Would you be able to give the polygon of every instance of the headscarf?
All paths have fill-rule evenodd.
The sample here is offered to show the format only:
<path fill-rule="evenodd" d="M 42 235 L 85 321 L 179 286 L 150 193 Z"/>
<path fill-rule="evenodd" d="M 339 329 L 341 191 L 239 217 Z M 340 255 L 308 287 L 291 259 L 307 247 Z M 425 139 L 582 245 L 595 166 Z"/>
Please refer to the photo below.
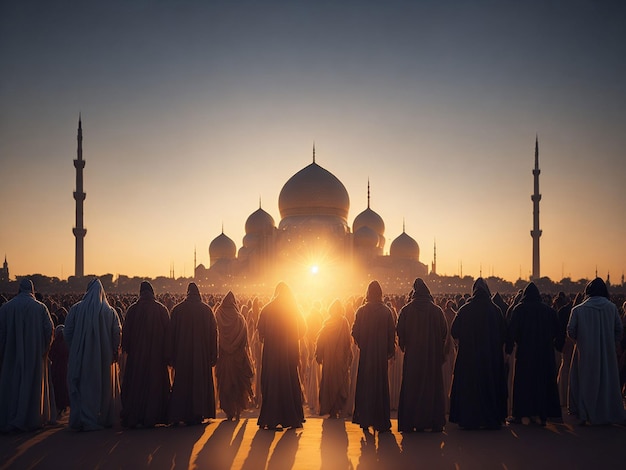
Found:
<path fill-rule="evenodd" d="M 341 317 L 345 316 L 345 310 L 342 303 L 337 299 L 335 299 L 330 306 L 328 311 L 329 315 L 329 317 L 333 318 L 334 317 Z"/>
<path fill-rule="evenodd" d="M 481 291 L 491 297 L 490 291 L 488 286 L 485 280 L 481 277 L 480 277 L 478 278 L 477 278 L 473 285 L 472 291 L 472 295 L 476 295 L 477 294 Z"/>
<path fill-rule="evenodd" d="M 428 287 L 425 283 L 422 278 L 416 278 L 413 285 L 413 290 L 411 296 L 412 299 L 432 302 L 433 300 L 432 296 Z"/>
<path fill-rule="evenodd" d="M 382 288 L 377 280 L 374 280 L 369 283 L 366 294 L 366 302 L 377 302 L 382 303 Z"/>
<path fill-rule="evenodd" d="M 520 301 L 524 302 L 528 301 L 541 302 L 541 295 L 537 287 L 534 282 L 530 282 L 525 288 L 522 297 Z"/>
<path fill-rule="evenodd" d="M 195 282 L 191 282 L 188 284 L 187 293 L 187 298 L 194 296 L 200 297 L 200 293 L 198 287 Z"/>
<path fill-rule="evenodd" d="M 231 354 L 241 348 L 247 339 L 247 334 L 246 323 L 239 311 L 235 297 L 231 290 L 229 291 L 218 306 L 215 314 L 217 322 L 219 335 L 219 348 Z"/>
<path fill-rule="evenodd" d="M 589 282 L 585 288 L 585 295 L 588 297 L 604 297 L 610 299 L 607 286 L 601 278 L 597 277 L 595 279 Z"/>
<path fill-rule="evenodd" d="M 154 291 L 153 287 L 149 281 L 142 281 L 140 287 L 140 296 L 149 296 L 153 297 L 154 295 Z"/>

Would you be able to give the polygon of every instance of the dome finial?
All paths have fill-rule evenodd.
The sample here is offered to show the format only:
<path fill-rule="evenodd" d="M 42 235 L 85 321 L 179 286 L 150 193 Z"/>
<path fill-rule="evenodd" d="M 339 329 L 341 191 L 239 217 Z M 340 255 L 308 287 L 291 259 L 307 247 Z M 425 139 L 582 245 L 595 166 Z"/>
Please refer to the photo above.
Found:
<path fill-rule="evenodd" d="M 263 208 L 262 207 L 261 202 L 261 195 L 259 195 L 259 209 Z"/>
<path fill-rule="evenodd" d="M 370 180 L 368 176 L 367 194 L 367 207 L 369 210 L 370 206 Z"/>
<path fill-rule="evenodd" d="M 403 216 L 403 233 L 405 233 L 405 219 Z"/>
<path fill-rule="evenodd" d="M 315 163 L 316 158 L 314 157 L 316 157 L 315 153 L 316 155 L 315 146 L 315 142 L 313 142 L 313 163 Z"/>
<path fill-rule="evenodd" d="M 224 234 L 224 224 L 222 220 L 221 229 L 221 233 Z"/>

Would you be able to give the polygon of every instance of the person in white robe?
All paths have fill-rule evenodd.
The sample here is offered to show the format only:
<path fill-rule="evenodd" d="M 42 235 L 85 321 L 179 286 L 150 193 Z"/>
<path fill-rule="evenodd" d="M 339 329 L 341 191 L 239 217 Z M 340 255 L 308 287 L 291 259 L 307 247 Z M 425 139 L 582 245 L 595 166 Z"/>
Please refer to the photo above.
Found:
<path fill-rule="evenodd" d="M 31 431 L 39 428 L 55 419 L 56 412 L 51 409 L 55 405 L 48 378 L 48 353 L 52 339 L 52 321 L 46 305 L 35 300 L 33 283 L 27 278 L 20 280 L 18 295 L 0 307 L 0 432 L 19 431 Z"/>
<path fill-rule="evenodd" d="M 70 400 L 70 413 L 69 424 L 72 429 L 88 431 L 113 426 L 119 418 L 120 404 L 119 371 L 117 362 L 119 354 L 120 338 L 120 321 L 115 309 L 109 305 L 102 284 L 97 278 L 89 283 L 87 291 L 82 300 L 71 307 L 65 322 L 64 336 L 69 349 L 68 368 L 68 377 Z"/>
<path fill-rule="evenodd" d="M 596 278 L 585 287 L 586 300 L 573 308 L 567 328 L 568 335 L 576 342 L 570 372 L 570 411 L 577 415 L 581 424 L 604 424 L 624 422 L 625 416 L 621 392 L 617 359 L 617 343 L 622 338 L 623 325 L 616 305 L 610 301 L 607 287 L 602 279 Z"/>

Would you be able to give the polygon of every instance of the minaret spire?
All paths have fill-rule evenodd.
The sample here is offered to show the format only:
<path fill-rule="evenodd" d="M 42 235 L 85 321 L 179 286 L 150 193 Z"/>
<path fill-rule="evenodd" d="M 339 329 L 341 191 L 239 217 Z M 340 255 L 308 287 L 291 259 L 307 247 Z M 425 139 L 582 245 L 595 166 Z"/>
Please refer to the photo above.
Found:
<path fill-rule="evenodd" d="M 539 242 L 542 232 L 540 229 L 539 218 L 539 203 L 541 199 L 541 195 L 539 191 L 539 176 L 540 172 L 539 165 L 539 154 L 538 137 L 536 134 L 535 151 L 535 165 L 532 172 L 534 177 L 534 191 L 531 197 L 533 204 L 533 228 L 530 233 L 533 240 L 532 280 L 540 278 L 540 247 Z"/>
<path fill-rule="evenodd" d="M 73 194 L 76 204 L 76 225 L 73 229 L 73 233 L 75 237 L 75 276 L 80 277 L 84 276 L 84 238 L 87 231 L 83 225 L 83 203 L 87 195 L 83 190 L 83 170 L 85 166 L 85 162 L 82 157 L 82 120 L 80 112 L 79 117 L 77 137 L 77 157 L 74 161 L 74 166 L 76 170 L 76 190 Z"/>
<path fill-rule="evenodd" d="M 432 274 L 437 274 L 436 255 L 436 239 L 434 239 L 434 249 L 432 266 L 431 271 Z"/>

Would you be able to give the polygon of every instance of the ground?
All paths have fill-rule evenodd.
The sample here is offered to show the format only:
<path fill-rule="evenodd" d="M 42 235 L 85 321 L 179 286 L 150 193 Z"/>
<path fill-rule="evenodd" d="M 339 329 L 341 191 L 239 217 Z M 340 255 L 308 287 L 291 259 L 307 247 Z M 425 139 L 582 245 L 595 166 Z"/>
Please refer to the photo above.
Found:
<path fill-rule="evenodd" d="M 626 464 L 626 426 L 579 426 L 572 417 L 566 416 L 563 423 L 549 423 L 545 428 L 531 424 L 508 425 L 494 431 L 465 431 L 449 423 L 443 433 L 424 433 L 402 434 L 397 431 L 397 420 L 392 420 L 393 432 L 384 434 L 367 435 L 348 419 L 330 419 L 308 416 L 303 428 L 279 432 L 260 430 L 256 424 L 257 412 L 247 412 L 239 422 L 224 421 L 223 415 L 200 425 L 129 430 L 119 427 L 93 432 L 75 432 L 68 429 L 66 415 L 56 426 L 49 426 L 38 432 L 0 435 L 0 469 L 42 468 L 87 469 L 131 468 L 170 469 L 178 468 L 219 469 L 377 469 L 424 468 L 463 469 L 624 468 Z"/>

